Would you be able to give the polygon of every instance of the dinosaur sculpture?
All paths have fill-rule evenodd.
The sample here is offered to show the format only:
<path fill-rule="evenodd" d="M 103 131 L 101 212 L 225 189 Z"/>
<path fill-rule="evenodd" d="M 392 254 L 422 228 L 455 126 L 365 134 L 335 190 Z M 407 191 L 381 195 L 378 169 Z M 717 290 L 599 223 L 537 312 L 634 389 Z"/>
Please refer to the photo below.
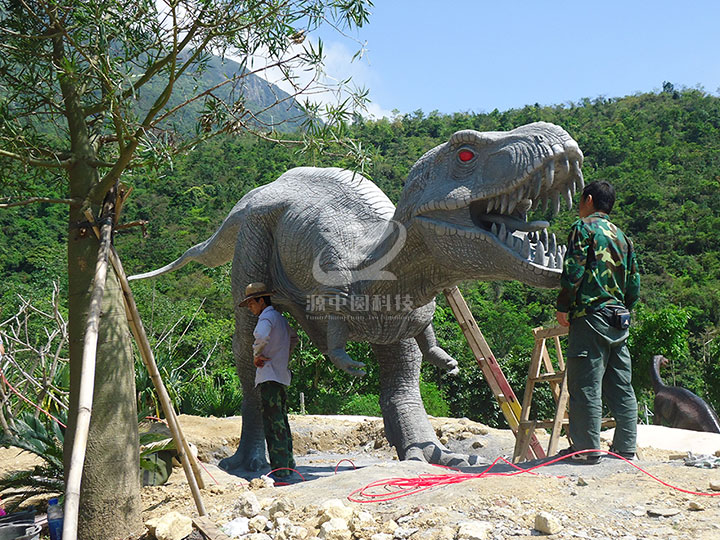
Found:
<path fill-rule="evenodd" d="M 653 423 L 657 425 L 665 425 L 669 427 L 706 432 L 720 433 L 720 421 L 712 408 L 701 398 L 685 388 L 665 385 L 660 376 L 660 368 L 668 363 L 668 359 L 661 355 L 655 355 L 651 369 L 652 384 L 655 394 Z"/>
<path fill-rule="evenodd" d="M 212 267 L 233 260 L 232 287 L 236 306 L 247 283 L 261 281 L 274 289 L 273 303 L 293 315 L 319 349 L 337 366 L 354 375 L 362 375 L 364 364 L 352 360 L 344 350 L 347 340 L 370 342 L 380 368 L 381 404 L 386 436 L 401 459 L 417 459 L 449 466 L 471 463 L 474 458 L 450 453 L 437 438 L 427 418 L 419 392 L 420 360 L 428 361 L 454 374 L 458 363 L 437 345 L 432 325 L 436 294 L 464 280 L 517 280 L 547 289 L 559 286 L 564 249 L 547 233 L 547 221 L 526 222 L 527 211 L 543 201 L 557 213 L 564 200 L 571 208 L 573 194 L 584 185 L 581 170 L 583 156 L 576 142 L 560 127 L 547 123 L 534 123 L 506 132 L 459 131 L 420 158 L 410 171 L 397 207 L 372 182 L 352 172 L 335 168 L 293 168 L 273 182 L 246 193 L 211 238 L 187 250 L 180 258 L 164 267 L 130 279 L 148 278 L 176 269 L 193 260 Z M 251 354 L 252 332 L 256 320 L 247 310 L 236 308 L 233 350 L 244 393 L 242 435 L 236 454 L 220 463 L 226 469 L 242 468 L 255 470 L 265 466 L 265 446 Z"/>

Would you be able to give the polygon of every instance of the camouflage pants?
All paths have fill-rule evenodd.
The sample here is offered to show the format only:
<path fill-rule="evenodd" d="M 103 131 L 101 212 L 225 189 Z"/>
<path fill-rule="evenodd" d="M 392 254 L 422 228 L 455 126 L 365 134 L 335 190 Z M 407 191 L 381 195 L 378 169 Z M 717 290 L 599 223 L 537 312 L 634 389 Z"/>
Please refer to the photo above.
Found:
<path fill-rule="evenodd" d="M 616 421 L 616 427 L 612 447 L 615 452 L 634 453 L 636 449 L 637 403 L 631 381 L 632 369 L 631 360 L 627 345 L 628 329 L 622 330 L 612 327 L 600 313 L 591 313 L 584 317 L 573 319 L 570 327 L 566 365 L 569 396 L 569 433 L 573 450 L 596 449 L 600 448 L 600 434 L 602 410 L 602 402 L 605 401 Z"/>
<path fill-rule="evenodd" d="M 285 386 L 275 381 L 266 381 L 259 385 L 260 389 L 264 430 L 271 465 L 271 469 L 286 468 L 296 468 L 293 453 L 292 437 L 287 414 L 287 396 Z M 285 470 L 274 473 L 277 477 L 289 476 L 292 472 Z"/>

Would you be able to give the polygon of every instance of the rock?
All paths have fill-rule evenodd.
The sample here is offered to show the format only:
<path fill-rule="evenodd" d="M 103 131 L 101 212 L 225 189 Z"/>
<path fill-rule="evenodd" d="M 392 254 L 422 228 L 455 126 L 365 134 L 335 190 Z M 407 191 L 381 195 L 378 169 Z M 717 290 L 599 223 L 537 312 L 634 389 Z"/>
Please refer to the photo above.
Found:
<path fill-rule="evenodd" d="M 270 518 L 274 518 L 277 513 L 281 512 L 285 515 L 289 515 L 295 507 L 294 503 L 292 501 L 285 498 L 277 498 L 272 504 L 269 508 L 268 511 Z"/>
<path fill-rule="evenodd" d="M 455 528 L 448 526 L 444 526 L 440 528 L 434 528 L 419 532 L 410 539 L 412 540 L 455 540 L 456 533 Z"/>
<path fill-rule="evenodd" d="M 366 533 L 365 535 L 377 527 L 374 517 L 369 512 L 363 511 L 356 511 L 350 523 L 350 529 L 354 532 L 358 533 L 362 532 Z"/>
<path fill-rule="evenodd" d="M 448 437 L 443 435 L 444 436 L 439 437 L 439 442 L 444 445 L 448 445 L 447 444 L 449 440 Z"/>
<path fill-rule="evenodd" d="M 473 437 L 473 433 L 469 431 L 464 431 L 460 433 L 458 437 L 459 440 L 465 440 Z"/>
<path fill-rule="evenodd" d="M 386 442 L 382 439 L 379 438 L 374 441 L 374 449 L 377 449 L 382 448 L 385 443 Z"/>
<path fill-rule="evenodd" d="M 250 519 L 248 524 L 250 531 L 257 532 L 264 532 L 268 527 L 269 520 L 265 516 L 261 515 L 257 515 Z"/>
<path fill-rule="evenodd" d="M 582 486 L 587 486 L 590 484 L 582 477 L 578 477 L 577 484 L 575 485 Z"/>
<path fill-rule="evenodd" d="M 678 508 L 662 507 L 655 507 L 647 510 L 647 514 L 652 517 L 668 517 L 673 516 L 678 514 L 682 511 Z"/>
<path fill-rule="evenodd" d="M 381 527 L 381 531 L 382 533 L 386 533 L 392 535 L 394 535 L 395 530 L 398 528 L 398 524 L 393 520 L 389 520 L 389 521 L 384 522 Z"/>
<path fill-rule="evenodd" d="M 398 527 L 394 533 L 394 538 L 403 540 L 408 538 L 420 530 L 417 528 L 410 528 Z"/>
<path fill-rule="evenodd" d="M 261 512 L 261 505 L 256 496 L 251 490 L 240 494 L 233 510 L 232 516 L 237 517 L 244 516 L 250 518 L 255 516 Z"/>
<path fill-rule="evenodd" d="M 393 540 L 393 535 L 385 533 L 375 533 L 377 534 L 373 534 L 370 538 L 370 540 Z"/>
<path fill-rule="evenodd" d="M 329 540 L 351 540 L 352 534 L 348 527 L 347 521 L 341 518 L 335 517 L 325 522 L 321 526 L 318 536 L 322 539 Z"/>
<path fill-rule="evenodd" d="M 221 526 L 222 531 L 226 534 L 232 538 L 239 538 L 243 535 L 248 534 L 250 531 L 248 524 L 250 520 L 246 517 L 237 517 L 231 521 Z"/>
<path fill-rule="evenodd" d="M 154 518 L 147 521 L 145 525 L 153 536 L 158 540 L 180 540 L 190 535 L 193 530 L 192 522 L 191 518 L 174 511 L 160 517 Z"/>
<path fill-rule="evenodd" d="M 688 509 L 692 511 L 700 511 L 705 510 L 705 507 L 695 501 L 691 501 L 688 506 Z"/>
<path fill-rule="evenodd" d="M 467 521 L 461 523 L 457 532 L 457 540 L 486 540 L 491 538 L 491 533 L 493 529 L 493 524 L 487 521 Z"/>
<path fill-rule="evenodd" d="M 535 517 L 534 524 L 534 528 L 540 532 L 546 534 L 555 534 L 561 531 L 563 527 L 559 519 L 548 512 L 540 512 Z"/>
<path fill-rule="evenodd" d="M 334 518 L 339 518 L 346 521 L 351 520 L 354 511 L 350 508 L 345 506 L 340 499 L 331 499 L 323 503 L 319 512 L 320 518 L 319 523 L 322 524 Z"/>
<path fill-rule="evenodd" d="M 246 536 L 245 536 L 243 540 L 272 540 L 272 538 L 268 535 L 264 533 L 253 533 Z"/>
<path fill-rule="evenodd" d="M 486 427 L 482 426 L 472 425 L 474 426 L 470 426 L 466 429 L 476 435 L 486 435 L 490 432 L 489 431 Z"/>
<path fill-rule="evenodd" d="M 225 486 L 224 486 L 217 484 L 213 484 L 207 488 L 207 491 L 214 494 L 221 494 L 225 492 L 226 490 Z"/>
<path fill-rule="evenodd" d="M 471 446 L 473 449 L 477 449 L 485 447 L 483 442 L 479 440 L 474 440 Z"/>
<path fill-rule="evenodd" d="M 715 491 L 720 491 L 720 480 L 712 480 L 709 482 L 709 486 L 710 490 Z"/>

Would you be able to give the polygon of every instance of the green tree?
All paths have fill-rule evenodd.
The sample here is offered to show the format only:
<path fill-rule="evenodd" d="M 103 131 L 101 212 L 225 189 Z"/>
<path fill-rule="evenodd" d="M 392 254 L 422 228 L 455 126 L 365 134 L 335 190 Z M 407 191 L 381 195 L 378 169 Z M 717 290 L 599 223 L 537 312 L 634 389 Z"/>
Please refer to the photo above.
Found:
<path fill-rule="evenodd" d="M 77 420 L 79 382 L 85 326 L 99 244 L 88 223 L 87 211 L 97 220 L 113 221 L 113 215 L 100 215 L 105 202 L 123 191 L 114 189 L 126 171 L 157 164 L 173 153 L 185 150 L 218 133 L 252 131 L 274 140 L 272 127 L 246 105 L 244 84 L 253 72 L 273 69 L 294 88 L 290 94 L 277 94 L 276 103 L 287 102 L 321 87 L 322 42 L 306 38 L 324 24 L 340 29 L 365 24 L 371 0 L 250 0 L 246 1 L 142 0 L 129 1 L 67 0 L 0 0 L 0 156 L 5 190 L 21 199 L 29 194 L 13 176 L 15 172 L 35 171 L 36 186 L 47 186 L 44 201 L 68 204 L 67 254 L 71 403 L 66 448 L 72 448 Z M 79 526 L 79 538 L 124 538 L 140 530 L 138 446 L 132 352 L 118 279 L 110 270 L 102 306 L 92 420 L 83 476 Z M 306 101 L 305 140 L 308 148 L 324 148 L 324 141 L 338 140 L 351 113 L 347 105 L 362 101 L 362 94 L 345 100 L 341 106 L 323 108 Z M 241 69 L 210 87 L 196 87 L 198 78 L 215 54 L 239 56 Z M 171 131 L 184 109 L 200 104 L 196 131 L 189 133 Z M 316 74 L 310 83 L 295 78 L 297 68 Z M 49 255 L 39 251 L 35 259 L 41 266 Z"/>

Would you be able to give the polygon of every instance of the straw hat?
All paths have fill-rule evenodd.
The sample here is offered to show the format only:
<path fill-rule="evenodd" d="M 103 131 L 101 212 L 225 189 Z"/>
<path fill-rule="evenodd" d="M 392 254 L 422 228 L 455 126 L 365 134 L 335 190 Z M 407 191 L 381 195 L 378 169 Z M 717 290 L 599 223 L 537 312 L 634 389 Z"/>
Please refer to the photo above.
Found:
<path fill-rule="evenodd" d="M 250 299 L 261 297 L 274 295 L 274 291 L 269 291 L 264 283 L 260 282 L 255 282 L 247 285 L 245 289 L 245 297 L 239 304 L 239 306 L 245 306 Z"/>

